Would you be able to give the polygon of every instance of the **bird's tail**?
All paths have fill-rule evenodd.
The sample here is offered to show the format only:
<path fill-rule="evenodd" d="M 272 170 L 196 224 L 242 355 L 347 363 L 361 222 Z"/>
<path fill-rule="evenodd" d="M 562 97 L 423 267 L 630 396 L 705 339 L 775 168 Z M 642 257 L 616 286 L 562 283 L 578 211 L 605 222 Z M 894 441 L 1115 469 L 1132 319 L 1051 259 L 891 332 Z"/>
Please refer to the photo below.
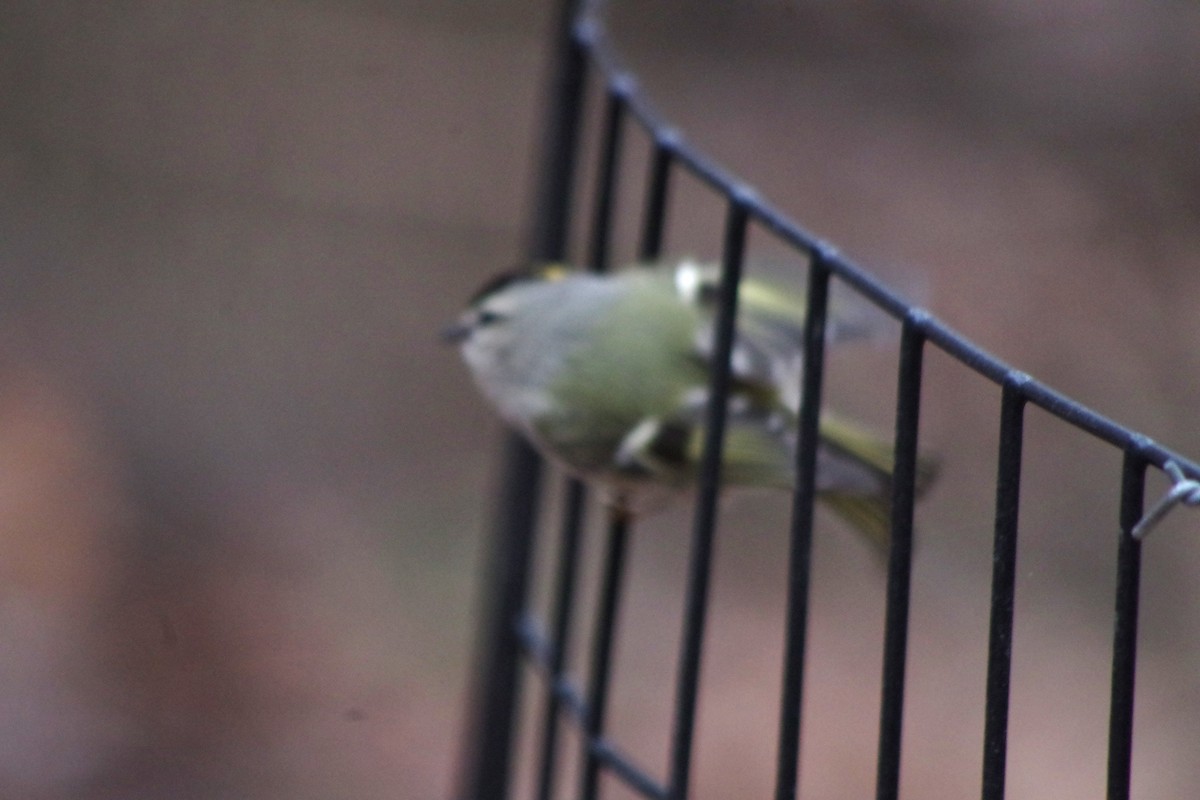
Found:
<path fill-rule="evenodd" d="M 893 447 L 891 443 L 827 413 L 822 417 L 820 429 L 824 453 L 818 473 L 818 497 L 828 507 L 863 535 L 874 547 L 886 553 L 890 542 L 892 489 L 894 465 Z M 937 474 L 937 462 L 932 458 L 920 456 L 917 463 L 916 494 L 919 498 L 930 486 Z"/>

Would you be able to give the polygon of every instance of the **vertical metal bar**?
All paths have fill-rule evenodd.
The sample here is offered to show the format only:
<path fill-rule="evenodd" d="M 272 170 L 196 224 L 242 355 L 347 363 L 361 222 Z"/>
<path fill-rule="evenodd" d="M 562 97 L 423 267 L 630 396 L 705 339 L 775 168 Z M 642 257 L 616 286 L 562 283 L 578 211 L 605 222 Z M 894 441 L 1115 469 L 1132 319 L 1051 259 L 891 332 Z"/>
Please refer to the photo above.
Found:
<path fill-rule="evenodd" d="M 825 338 L 829 288 L 829 272 L 823 254 L 816 252 L 812 255 L 808 278 L 807 312 L 804 335 L 804 367 L 801 404 L 799 412 L 795 491 L 791 516 L 785 646 L 781 698 L 775 793 L 776 800 L 793 800 L 797 793 L 798 772 L 809 595 L 820 413 L 823 384 Z"/>
<path fill-rule="evenodd" d="M 537 794 L 538 800 L 549 800 L 553 795 L 557 758 L 558 724 L 561 707 L 560 697 L 554 688 L 560 682 L 566 669 L 578 572 L 579 550 L 586 498 L 586 490 L 581 482 L 571 479 L 567 484 L 562 523 L 559 559 L 552 611 L 551 653 L 548 668 L 548 687 L 543 724 Z"/>
<path fill-rule="evenodd" d="M 1028 378 L 1021 373 L 1011 373 L 1002 384 L 1001 415 L 993 556 L 993 566 L 985 718 L 982 789 L 982 800 L 1002 800 L 1005 790 L 1008 719 L 1009 709 L 1018 525 L 1025 398 L 1021 391 Z"/>
<path fill-rule="evenodd" d="M 624 115 L 628 94 L 632 89 L 632 83 L 618 78 L 608 89 L 597 179 L 595 201 L 589 246 L 588 266 L 595 271 L 604 271 L 608 268 L 613 215 L 616 197 L 615 188 L 621 148 Z"/>
<path fill-rule="evenodd" d="M 461 785 L 457 795 L 465 800 L 501 800 L 507 796 L 518 700 L 520 647 L 514 627 L 525 601 L 536 522 L 536 506 L 541 484 L 541 460 L 523 440 L 511 433 L 505 447 L 500 502 L 488 568 L 489 574 L 473 693 L 469 703 L 472 715 L 466 732 Z M 585 54 L 571 32 L 581 0 L 563 0 L 560 6 L 549 103 L 543 133 L 545 159 L 536 191 L 528 248 L 532 260 L 558 260 L 565 252 L 584 90 Z"/>
<path fill-rule="evenodd" d="M 661 253 L 666 214 L 666 204 L 668 197 L 670 170 L 673 160 L 674 147 L 678 144 L 674 138 L 660 135 L 655 142 L 651 163 L 643 219 L 643 226 L 638 251 L 639 260 L 650 261 L 656 259 Z"/>
<path fill-rule="evenodd" d="M 1141 561 L 1141 543 L 1130 534 L 1143 514 L 1145 461 L 1141 456 L 1127 452 L 1124 458 L 1120 515 L 1120 534 L 1117 558 L 1117 578 L 1110 713 L 1107 789 L 1108 800 L 1128 800 L 1130 793 L 1139 594 Z"/>
<path fill-rule="evenodd" d="M 608 535 L 608 546 L 592 651 L 588 704 L 589 712 L 585 727 L 581 798 L 591 800 L 597 796 L 601 762 L 593 745 L 603 733 L 612 662 L 612 655 L 629 530 L 629 520 L 624 514 L 611 510 Z M 602 272 L 608 269 L 613 215 L 616 197 L 615 188 L 621 149 L 624 114 L 633 83 L 618 77 L 608 87 L 588 258 L 588 265 L 593 271 Z"/>
<path fill-rule="evenodd" d="M 536 501 L 541 485 L 541 459 L 522 439 L 510 434 L 505 444 L 498 516 L 491 549 L 481 648 L 476 667 L 477 683 L 469 705 L 475 716 L 468 730 L 463 787 L 459 795 L 466 800 L 502 800 L 507 794 L 512 739 L 514 734 L 518 701 L 520 648 L 515 625 L 525 601 L 537 514 Z"/>
<path fill-rule="evenodd" d="M 923 325 L 926 319 L 924 312 L 914 311 L 905 318 L 902 334 L 899 367 L 892 497 L 892 520 L 890 540 L 876 791 L 877 800 L 895 800 L 899 795 L 904 697 L 911 583 L 914 505 L 918 455 L 917 450 L 924 343 Z"/>
<path fill-rule="evenodd" d="M 584 741 L 584 763 L 580 795 L 583 800 L 593 800 L 597 797 L 600 763 L 594 743 L 603 734 L 613 655 L 613 648 L 629 529 L 627 516 L 612 510 L 609 524 L 607 554 L 601 586 L 591 661 L 588 707 Z"/>
<path fill-rule="evenodd" d="M 557 43 L 540 152 L 545 154 L 539 174 L 527 250 L 531 259 L 537 261 L 561 260 L 566 253 L 578 154 L 578 142 L 585 99 L 586 53 L 584 47 L 575 34 L 575 19 L 586 0 L 561 0 L 555 38 Z"/>
<path fill-rule="evenodd" d="M 703 641 L 721 472 L 721 462 L 727 407 L 731 381 L 731 357 L 737 310 L 737 297 L 748 225 L 747 204 L 751 202 L 751 194 L 746 190 L 731 196 L 724 238 L 721 278 L 706 418 L 704 449 L 697 490 L 697 500 L 685 599 L 682 643 L 678 671 L 669 774 L 669 789 L 671 800 L 683 800 L 687 797 Z"/>

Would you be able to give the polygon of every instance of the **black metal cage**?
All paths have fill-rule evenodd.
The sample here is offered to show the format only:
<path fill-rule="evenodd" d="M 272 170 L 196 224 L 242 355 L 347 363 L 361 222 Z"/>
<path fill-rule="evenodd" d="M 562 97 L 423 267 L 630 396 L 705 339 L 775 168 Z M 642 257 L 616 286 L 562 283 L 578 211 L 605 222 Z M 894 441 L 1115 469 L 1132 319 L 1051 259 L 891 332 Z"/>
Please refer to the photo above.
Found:
<path fill-rule="evenodd" d="M 993 800 L 1005 795 L 1015 578 L 1025 410 L 1031 405 L 1123 454 L 1116 563 L 1106 794 L 1112 800 L 1130 797 L 1141 542 L 1134 529 L 1142 519 L 1146 467 L 1169 469 L 1178 486 L 1200 477 L 1200 467 L 999 361 L 923 310 L 909 305 L 883 283 L 799 226 L 689 144 L 657 115 L 615 54 L 592 4 L 567 0 L 563 5 L 530 254 L 533 260 L 560 260 L 566 252 L 573 197 L 578 187 L 577 155 L 589 77 L 602 85 L 599 158 L 592 175 L 594 204 L 587 233 L 589 267 L 606 268 L 627 127 L 642 130 L 650 148 L 640 221 L 639 257 L 651 260 L 660 254 L 674 175 L 686 172 L 724 203 L 723 270 L 704 464 L 696 495 L 666 776 L 656 776 L 607 734 L 605 723 L 613 643 L 630 533 L 624 521 L 611 521 L 606 538 L 585 683 L 573 681 L 565 668 L 568 639 L 577 623 L 581 526 L 586 490 L 573 480 L 566 487 L 549 610 L 545 619 L 526 604 L 543 479 L 540 458 L 516 437 L 507 442 L 501 501 L 495 524 L 487 610 L 460 793 L 464 800 L 509 798 L 520 690 L 540 696 L 534 788 L 538 800 L 554 797 L 564 726 L 573 726 L 583 743 L 577 797 L 597 797 L 600 775 L 607 773 L 638 797 L 680 800 L 689 796 L 696 710 L 716 523 L 721 448 L 738 287 L 749 226 L 765 228 L 808 260 L 808 304 L 797 485 L 791 514 L 784 656 L 777 717 L 775 798 L 796 797 L 809 595 L 818 419 L 822 401 L 826 314 L 832 280 L 846 286 L 901 324 L 895 413 L 895 479 L 887 584 L 875 797 L 885 800 L 899 796 L 919 420 L 922 404 L 923 356 L 930 347 L 1000 388 L 999 441 L 995 483 L 994 535 L 982 761 L 982 797 Z M 522 666 L 533 668 L 533 680 L 522 679 Z"/>

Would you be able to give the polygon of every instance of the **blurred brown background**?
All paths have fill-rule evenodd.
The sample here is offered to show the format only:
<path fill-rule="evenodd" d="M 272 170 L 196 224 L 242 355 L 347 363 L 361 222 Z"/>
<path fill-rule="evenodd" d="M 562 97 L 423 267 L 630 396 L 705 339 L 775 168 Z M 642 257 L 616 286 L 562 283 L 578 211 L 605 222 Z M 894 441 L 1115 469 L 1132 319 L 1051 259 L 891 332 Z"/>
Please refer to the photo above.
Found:
<path fill-rule="evenodd" d="M 9 2 L 0 4 L 0 321 L 0 797 L 446 798 L 452 791 L 499 429 L 435 334 L 480 279 L 522 253 L 553 2 Z M 1200 363 L 1194 341 L 1200 255 L 1199 11 L 1190 3 L 686 3 L 658 1 L 614 5 L 612 30 L 659 107 L 695 141 L 807 226 L 879 271 L 986 348 L 1108 415 L 1195 456 Z M 1102 793 L 1118 456 L 1029 411 L 1008 791 L 1012 797 L 1091 798 Z M 931 353 L 922 435 L 943 458 L 945 476 L 920 514 L 904 774 L 907 796 L 950 798 L 978 791 L 997 391 Z M 698 748 L 698 796 L 762 796 L 771 787 L 785 500 L 756 503 L 731 502 L 720 557 Z M 883 571 L 856 541 L 832 529 L 818 541 L 802 788 L 815 798 L 866 797 L 872 789 Z M 1200 779 L 1196 515 L 1178 511 L 1146 548 L 1135 772 L 1139 797 L 1187 797 Z M 686 524 L 683 513 L 654 521 L 637 540 L 613 709 L 613 731 L 657 769 L 662 763 Z M 835 357 L 829 401 L 886 428 L 895 383 L 888 343 Z M 671 229 L 669 248 L 708 257 L 717 253 L 719 208 L 711 205 Z"/>

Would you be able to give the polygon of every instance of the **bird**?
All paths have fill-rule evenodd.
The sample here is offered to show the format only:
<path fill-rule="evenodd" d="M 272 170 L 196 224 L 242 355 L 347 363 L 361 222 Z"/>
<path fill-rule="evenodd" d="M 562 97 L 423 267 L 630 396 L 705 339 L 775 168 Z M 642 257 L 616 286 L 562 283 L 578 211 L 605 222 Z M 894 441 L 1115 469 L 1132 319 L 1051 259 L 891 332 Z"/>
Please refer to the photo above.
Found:
<path fill-rule="evenodd" d="M 474 294 L 459 317 L 443 331 L 443 339 L 457 345 L 477 387 L 507 423 L 526 437 L 537 450 L 571 474 L 601 489 L 611 510 L 628 517 L 653 511 L 696 484 L 702 458 L 720 283 L 720 265 L 684 259 L 633 265 L 608 273 L 585 272 L 560 263 L 536 263 L 495 275 Z M 801 400 L 805 304 L 802 297 L 760 279 L 746 277 L 740 281 L 720 475 L 723 487 L 795 488 L 797 424 Z M 888 548 L 894 459 L 892 442 L 830 411 L 820 415 L 816 497 L 882 551 Z M 869 336 L 871 326 L 831 303 L 826 330 L 830 343 Z M 937 472 L 935 459 L 918 457 L 916 491 L 923 495 Z"/>

